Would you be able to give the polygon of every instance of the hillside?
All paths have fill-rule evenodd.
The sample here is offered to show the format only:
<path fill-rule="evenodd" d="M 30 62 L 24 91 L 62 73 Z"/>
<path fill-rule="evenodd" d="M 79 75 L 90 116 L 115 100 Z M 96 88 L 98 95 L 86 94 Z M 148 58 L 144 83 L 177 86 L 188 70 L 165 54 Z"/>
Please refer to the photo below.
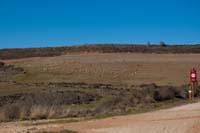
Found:
<path fill-rule="evenodd" d="M 96 53 L 144 53 L 156 53 L 160 54 L 173 53 L 200 53 L 200 46 L 199 44 L 195 45 L 168 45 L 164 46 L 160 45 L 140 45 L 120 44 L 99 44 L 97 45 L 86 45 L 74 46 L 56 47 L 36 48 L 25 48 L 5 49 L 0 49 L 0 59 L 15 59 L 31 57 L 44 57 L 57 56 L 65 54 L 76 53 L 89 53 L 87 52 Z"/>
<path fill-rule="evenodd" d="M 66 55 L 51 57 L 41 57 L 7 60 L 3 60 L 0 64 L 0 132 L 7 132 L 7 130 L 15 128 L 4 128 L 7 121 L 29 121 L 45 119 L 47 123 L 55 119 L 55 123 L 59 121 L 64 122 L 68 122 L 106 117 L 115 115 L 134 114 L 171 107 L 188 103 L 189 75 L 190 70 L 192 67 L 196 68 L 199 74 L 200 62 L 200 54 L 171 54 L 131 53 L 99 53 L 94 51 L 86 53 L 61 53 Z M 200 94 L 200 90 L 196 88 L 195 95 L 195 101 L 198 101 Z M 164 49 L 171 48 L 171 46 L 156 46 Z M 37 49 L 41 54 L 43 49 Z M 66 129 L 75 130 L 72 128 L 66 127 Z M 183 114 L 179 117 L 185 117 Z M 23 50 L 28 53 L 27 49 Z M 20 56 L 24 56 L 22 52 Z M 200 77 L 198 73 L 198 80 Z"/>

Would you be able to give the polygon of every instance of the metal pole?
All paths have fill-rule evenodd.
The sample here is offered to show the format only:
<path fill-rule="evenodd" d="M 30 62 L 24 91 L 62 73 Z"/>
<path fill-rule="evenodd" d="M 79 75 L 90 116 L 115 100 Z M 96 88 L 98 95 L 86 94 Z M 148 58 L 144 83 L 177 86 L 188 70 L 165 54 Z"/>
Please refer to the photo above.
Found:
<path fill-rule="evenodd" d="M 192 86 L 190 86 L 189 89 L 188 93 L 189 91 L 189 101 L 192 101 Z"/>
<path fill-rule="evenodd" d="M 192 82 L 192 101 L 194 98 L 194 82 Z"/>

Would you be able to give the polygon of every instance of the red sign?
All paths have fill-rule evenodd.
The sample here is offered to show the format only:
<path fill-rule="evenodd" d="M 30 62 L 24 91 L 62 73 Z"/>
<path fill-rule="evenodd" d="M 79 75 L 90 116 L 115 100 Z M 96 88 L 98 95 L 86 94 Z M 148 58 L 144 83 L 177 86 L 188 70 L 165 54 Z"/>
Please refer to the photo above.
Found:
<path fill-rule="evenodd" d="M 190 72 L 190 78 L 191 82 L 196 82 L 197 80 L 197 73 L 195 69 L 193 67 Z"/>

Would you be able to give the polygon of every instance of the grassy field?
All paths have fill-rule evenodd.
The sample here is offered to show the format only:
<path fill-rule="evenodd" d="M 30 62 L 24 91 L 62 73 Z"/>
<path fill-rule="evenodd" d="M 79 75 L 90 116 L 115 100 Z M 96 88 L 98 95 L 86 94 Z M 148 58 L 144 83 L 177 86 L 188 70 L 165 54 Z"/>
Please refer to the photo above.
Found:
<path fill-rule="evenodd" d="M 194 67 L 198 70 L 200 67 L 200 59 L 199 61 L 200 54 L 134 54 L 122 53 L 120 54 L 116 53 L 111 54 L 81 54 L 69 55 L 54 57 L 32 58 L 23 59 L 15 60 L 8 60 L 5 62 L 18 66 L 23 67 L 27 73 L 27 74 L 13 76 L 12 79 L 14 81 L 26 83 L 53 82 L 75 82 L 98 83 L 110 83 L 114 85 L 119 85 L 126 86 L 137 85 L 147 83 L 155 83 L 159 85 L 180 85 L 189 83 L 189 73 L 191 68 Z"/>

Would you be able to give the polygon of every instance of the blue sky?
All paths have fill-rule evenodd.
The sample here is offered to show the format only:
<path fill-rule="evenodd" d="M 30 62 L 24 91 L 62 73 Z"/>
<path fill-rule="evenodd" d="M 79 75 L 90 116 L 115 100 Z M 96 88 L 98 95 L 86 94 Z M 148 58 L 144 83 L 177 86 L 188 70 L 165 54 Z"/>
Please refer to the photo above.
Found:
<path fill-rule="evenodd" d="M 200 43 L 200 0 L 0 0 L 0 48 L 27 47 L 42 47 L 51 46 L 74 45 L 82 44 L 105 43 L 132 43 L 136 44 L 141 43 L 146 44 L 148 41 L 152 43 L 159 43 L 160 41 L 164 41 L 169 44 L 191 44 Z"/>

